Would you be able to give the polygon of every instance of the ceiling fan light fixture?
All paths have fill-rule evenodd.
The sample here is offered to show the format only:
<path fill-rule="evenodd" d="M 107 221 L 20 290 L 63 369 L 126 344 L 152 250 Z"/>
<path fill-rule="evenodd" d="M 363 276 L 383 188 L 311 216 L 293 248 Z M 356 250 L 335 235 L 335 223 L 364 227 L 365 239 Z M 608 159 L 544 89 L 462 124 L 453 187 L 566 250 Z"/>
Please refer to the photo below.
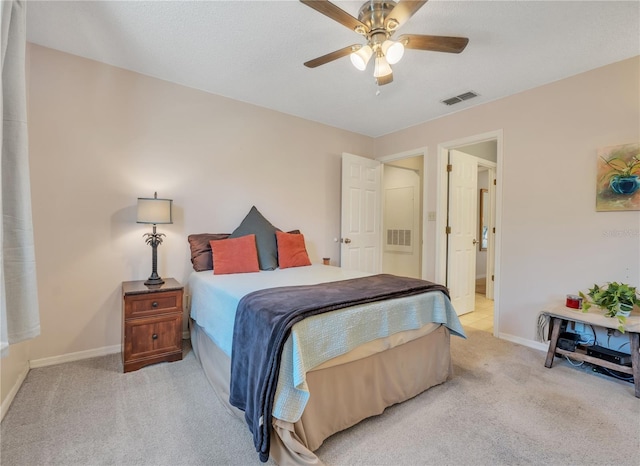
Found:
<path fill-rule="evenodd" d="M 373 53 L 372 49 L 369 45 L 365 45 L 356 51 L 350 54 L 350 58 L 352 63 L 357 69 L 361 71 L 365 70 L 370 59 Z"/>
<path fill-rule="evenodd" d="M 400 42 L 390 40 L 386 40 L 382 45 L 382 51 L 384 54 L 388 63 L 391 64 L 395 64 L 399 62 L 403 56 L 404 52 L 404 45 Z"/>
<path fill-rule="evenodd" d="M 462 52 L 470 40 L 465 37 L 441 36 L 418 34 L 403 34 L 396 40 L 391 39 L 396 30 L 401 28 L 428 0 L 365 0 L 359 10 L 357 17 L 351 15 L 330 0 L 300 0 L 300 2 L 321 14 L 364 36 L 364 43 L 351 45 L 308 61 L 303 65 L 311 69 L 349 55 L 354 66 L 359 70 L 366 70 L 369 61 L 374 58 L 374 76 L 378 86 L 392 83 L 393 73 L 391 67 L 402 59 L 405 48 L 435 52 L 456 53 Z"/>
<path fill-rule="evenodd" d="M 389 64 L 384 55 L 380 54 L 375 59 L 375 63 L 374 78 L 378 78 L 386 76 L 392 73 L 392 70 Z"/>

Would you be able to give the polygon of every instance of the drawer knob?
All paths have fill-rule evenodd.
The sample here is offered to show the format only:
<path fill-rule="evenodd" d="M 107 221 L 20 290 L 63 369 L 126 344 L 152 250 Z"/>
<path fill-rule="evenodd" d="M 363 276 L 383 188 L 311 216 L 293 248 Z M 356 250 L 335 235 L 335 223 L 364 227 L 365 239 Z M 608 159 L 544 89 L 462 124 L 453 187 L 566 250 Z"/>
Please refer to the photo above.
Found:
<path fill-rule="evenodd" d="M 154 302 L 156 301 L 152 302 L 152 306 L 153 308 L 157 308 L 158 306 L 158 302 Z"/>
<path fill-rule="evenodd" d="M 155 340 L 158 338 L 158 335 L 154 333 L 152 336 L 152 339 Z"/>

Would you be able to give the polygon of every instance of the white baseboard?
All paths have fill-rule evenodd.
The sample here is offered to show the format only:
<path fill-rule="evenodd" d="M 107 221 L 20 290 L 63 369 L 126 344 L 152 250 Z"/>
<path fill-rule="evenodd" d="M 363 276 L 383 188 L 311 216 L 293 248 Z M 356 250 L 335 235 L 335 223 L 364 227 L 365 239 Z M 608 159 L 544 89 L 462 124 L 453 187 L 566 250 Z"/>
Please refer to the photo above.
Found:
<path fill-rule="evenodd" d="M 541 351 L 546 352 L 548 351 L 548 343 L 544 343 L 532 340 L 526 339 L 512 335 L 508 334 L 501 333 L 496 337 L 515 343 Z"/>
<path fill-rule="evenodd" d="M 92 358 L 121 352 L 122 348 L 121 344 L 88 350 L 65 354 L 46 358 L 31 360 L 29 362 L 29 367 L 32 368 L 44 367 L 69 362 Z M 184 331 L 182 335 L 183 339 L 190 339 L 190 334 L 188 331 Z"/>
<path fill-rule="evenodd" d="M 30 360 L 30 368 L 35 368 L 49 366 L 69 362 L 92 358 L 121 352 L 121 344 L 99 348 L 83 351 L 71 353 L 40 359 Z"/>
<path fill-rule="evenodd" d="M 28 374 L 29 370 L 29 365 L 25 365 L 25 369 L 20 374 L 16 382 L 7 395 L 3 401 L 1 405 L 0 412 L 0 421 L 4 419 L 5 415 L 8 411 L 15 397 L 22 385 Z"/>

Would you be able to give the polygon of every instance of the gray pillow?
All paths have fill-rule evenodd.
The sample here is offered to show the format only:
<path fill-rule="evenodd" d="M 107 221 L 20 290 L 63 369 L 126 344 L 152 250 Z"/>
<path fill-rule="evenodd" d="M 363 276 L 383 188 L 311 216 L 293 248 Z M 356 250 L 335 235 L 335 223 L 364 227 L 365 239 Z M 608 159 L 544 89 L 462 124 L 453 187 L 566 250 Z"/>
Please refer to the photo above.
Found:
<path fill-rule="evenodd" d="M 275 236 L 276 228 L 253 206 L 250 211 L 240 224 L 228 238 L 235 238 L 251 234 L 255 234 L 259 266 L 260 270 L 274 270 L 278 267 L 276 234 Z"/>

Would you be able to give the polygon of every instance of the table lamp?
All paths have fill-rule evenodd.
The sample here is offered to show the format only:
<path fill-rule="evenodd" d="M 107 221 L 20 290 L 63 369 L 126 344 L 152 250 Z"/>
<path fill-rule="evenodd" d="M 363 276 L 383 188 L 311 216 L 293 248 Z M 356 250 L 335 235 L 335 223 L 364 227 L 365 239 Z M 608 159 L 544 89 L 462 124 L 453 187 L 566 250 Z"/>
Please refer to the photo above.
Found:
<path fill-rule="evenodd" d="M 160 285 L 165 282 L 157 273 L 157 248 L 162 242 L 162 238 L 164 234 L 156 232 L 156 224 L 172 224 L 172 199 L 158 199 L 156 191 L 153 198 L 138 198 L 137 209 L 137 223 L 149 224 L 153 224 L 153 232 L 143 234 L 146 239 L 146 243 L 152 247 L 152 272 L 150 277 L 145 281 L 145 285 Z"/>

